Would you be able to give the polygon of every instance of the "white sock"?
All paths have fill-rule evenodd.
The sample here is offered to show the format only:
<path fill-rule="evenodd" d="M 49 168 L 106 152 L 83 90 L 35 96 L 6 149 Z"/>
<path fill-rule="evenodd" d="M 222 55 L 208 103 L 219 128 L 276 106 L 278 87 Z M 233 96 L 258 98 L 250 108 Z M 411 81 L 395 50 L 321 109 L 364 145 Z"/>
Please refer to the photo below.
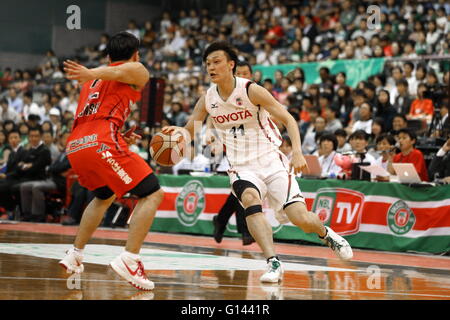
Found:
<path fill-rule="evenodd" d="M 126 255 L 134 260 L 136 260 L 140 259 L 140 256 L 137 254 L 132 253 L 127 251 L 124 251 L 124 255 L 125 253 Z"/>
<path fill-rule="evenodd" d="M 80 255 L 83 255 L 84 249 L 79 249 L 75 247 L 73 247 L 73 250 Z"/>

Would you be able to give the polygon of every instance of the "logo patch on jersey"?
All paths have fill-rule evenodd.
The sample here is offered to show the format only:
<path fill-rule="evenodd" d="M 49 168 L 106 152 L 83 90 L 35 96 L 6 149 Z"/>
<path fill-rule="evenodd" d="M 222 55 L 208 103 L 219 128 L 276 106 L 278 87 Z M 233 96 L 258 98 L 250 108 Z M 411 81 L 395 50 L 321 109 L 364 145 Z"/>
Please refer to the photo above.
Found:
<path fill-rule="evenodd" d="M 79 117 L 88 116 L 94 114 L 98 112 L 98 109 L 100 105 L 100 103 L 95 103 L 97 104 L 90 103 L 92 104 L 86 104 L 86 105 L 82 111 L 78 114 L 78 119 Z"/>
<path fill-rule="evenodd" d="M 95 152 L 100 153 L 102 152 L 110 149 L 110 147 L 106 145 L 103 143 L 102 143 L 100 148 L 96 150 L 98 151 Z"/>
<path fill-rule="evenodd" d="M 252 117 L 252 115 L 250 111 L 246 110 L 245 111 L 241 111 L 232 113 L 226 115 L 222 115 L 214 116 L 211 118 L 217 123 L 223 123 L 233 121 L 244 120 L 248 118 L 248 117 Z"/>
<path fill-rule="evenodd" d="M 243 103 L 242 98 L 238 97 L 236 99 L 236 103 L 238 106 L 242 106 Z"/>
<path fill-rule="evenodd" d="M 218 103 L 213 103 L 211 106 L 212 109 L 217 108 L 219 107 Z"/>

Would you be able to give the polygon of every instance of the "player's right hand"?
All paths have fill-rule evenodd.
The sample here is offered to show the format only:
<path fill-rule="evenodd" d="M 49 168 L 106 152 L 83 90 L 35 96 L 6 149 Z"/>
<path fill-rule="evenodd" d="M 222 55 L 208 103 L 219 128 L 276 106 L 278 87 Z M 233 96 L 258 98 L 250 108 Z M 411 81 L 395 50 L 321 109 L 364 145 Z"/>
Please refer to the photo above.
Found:
<path fill-rule="evenodd" d="M 162 128 L 161 133 L 165 134 L 172 135 L 179 133 L 184 136 L 185 141 L 191 141 L 189 132 L 183 127 L 173 126 L 167 126 Z"/>
<path fill-rule="evenodd" d="M 90 70 L 82 65 L 70 60 L 66 60 L 65 62 L 64 60 L 64 71 L 65 71 L 67 75 L 66 74 L 67 79 L 80 81 L 78 82 L 83 83 L 85 82 L 93 79 L 93 77 Z"/>

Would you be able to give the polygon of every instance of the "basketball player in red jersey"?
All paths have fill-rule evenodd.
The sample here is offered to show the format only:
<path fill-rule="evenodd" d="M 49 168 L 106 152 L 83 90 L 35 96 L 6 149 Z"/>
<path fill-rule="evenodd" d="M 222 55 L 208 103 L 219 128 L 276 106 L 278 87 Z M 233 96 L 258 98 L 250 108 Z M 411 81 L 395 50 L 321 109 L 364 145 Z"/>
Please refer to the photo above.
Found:
<path fill-rule="evenodd" d="M 119 132 L 130 112 L 130 105 L 141 98 L 141 91 L 148 81 L 150 72 L 139 62 L 138 46 L 140 41 L 133 35 L 126 32 L 120 32 L 111 38 L 107 46 L 107 52 L 111 62 L 108 66 L 89 69 L 72 61 L 63 62 L 68 79 L 79 81 L 82 87 L 72 132 L 68 140 L 67 149 L 68 158 L 79 179 L 80 184 L 93 191 L 95 196 L 84 211 L 74 245 L 59 263 L 70 272 L 81 273 L 84 269 L 82 262 L 83 256 L 83 249 L 102 220 L 104 213 L 116 198 L 128 194 L 139 198 L 130 223 L 128 240 L 124 251 L 109 264 L 122 277 L 138 289 L 152 290 L 155 284 L 146 277 L 139 253 L 141 246 L 151 226 L 157 209 L 164 195 L 157 179 L 148 164 L 137 154 L 129 150 L 128 144 L 133 143 L 138 136 L 131 131 L 125 135 Z"/>

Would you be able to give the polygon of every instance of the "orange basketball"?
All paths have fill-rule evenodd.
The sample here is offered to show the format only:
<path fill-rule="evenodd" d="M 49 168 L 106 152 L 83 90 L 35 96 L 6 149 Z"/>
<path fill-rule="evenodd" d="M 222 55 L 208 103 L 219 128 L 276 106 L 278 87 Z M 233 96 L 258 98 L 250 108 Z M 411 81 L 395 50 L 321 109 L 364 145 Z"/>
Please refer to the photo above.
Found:
<path fill-rule="evenodd" d="M 161 132 L 155 134 L 150 142 L 149 150 L 152 158 L 159 164 L 163 166 L 172 166 L 178 163 L 183 157 L 184 152 L 185 148 L 185 141 L 183 136 L 181 133 L 177 133 L 165 134 Z"/>

